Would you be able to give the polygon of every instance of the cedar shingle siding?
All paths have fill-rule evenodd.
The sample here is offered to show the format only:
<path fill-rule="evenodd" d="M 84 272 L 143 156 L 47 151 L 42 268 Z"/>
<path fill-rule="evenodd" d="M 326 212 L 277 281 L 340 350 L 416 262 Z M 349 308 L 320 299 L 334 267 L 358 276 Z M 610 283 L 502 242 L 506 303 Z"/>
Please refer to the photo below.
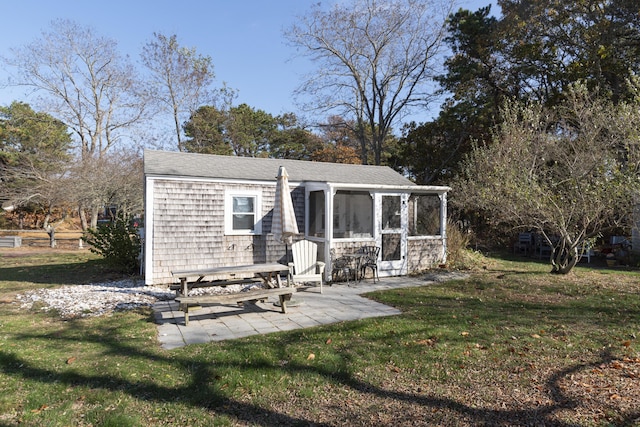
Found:
<path fill-rule="evenodd" d="M 227 265 L 272 262 L 278 261 L 284 256 L 285 248 L 283 244 L 274 240 L 270 234 L 272 212 L 275 195 L 275 185 L 232 184 L 198 181 L 153 179 L 154 209 L 153 230 L 147 230 L 153 234 L 153 264 L 154 282 L 159 283 L 170 283 L 174 281 L 170 272 L 174 270 L 201 269 Z M 261 235 L 225 235 L 224 213 L 225 193 L 227 189 L 238 190 L 259 190 L 262 194 L 262 204 L 263 226 Z M 291 188 L 299 227 L 304 229 L 303 217 L 304 213 L 304 191 L 300 188 Z"/>

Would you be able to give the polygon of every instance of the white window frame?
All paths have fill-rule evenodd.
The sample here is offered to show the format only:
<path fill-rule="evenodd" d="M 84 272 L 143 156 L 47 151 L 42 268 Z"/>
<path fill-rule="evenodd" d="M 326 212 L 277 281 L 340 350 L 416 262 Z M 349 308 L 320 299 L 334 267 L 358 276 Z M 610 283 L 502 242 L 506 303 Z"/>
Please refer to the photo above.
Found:
<path fill-rule="evenodd" d="M 225 193 L 225 235 L 262 235 L 262 196 L 261 191 L 239 190 L 227 190 Z M 247 229 L 239 229 L 237 230 L 233 228 L 233 201 L 234 197 L 254 197 L 254 225 L 253 230 Z"/>

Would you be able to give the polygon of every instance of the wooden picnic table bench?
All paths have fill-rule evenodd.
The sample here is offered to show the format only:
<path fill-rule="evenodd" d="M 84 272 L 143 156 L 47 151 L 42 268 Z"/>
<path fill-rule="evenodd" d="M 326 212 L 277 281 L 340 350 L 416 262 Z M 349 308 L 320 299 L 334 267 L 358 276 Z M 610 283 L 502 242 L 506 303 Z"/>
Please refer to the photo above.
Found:
<path fill-rule="evenodd" d="M 177 291 L 176 299 L 179 303 L 180 310 L 185 313 L 185 326 L 189 321 L 189 310 L 207 305 L 236 303 L 241 304 L 248 301 L 264 301 L 270 296 L 278 295 L 282 313 L 286 313 L 286 303 L 297 289 L 290 287 L 289 274 L 289 267 L 278 263 L 218 267 L 207 269 L 172 271 L 172 276 L 179 279 L 180 283 L 169 287 Z M 227 286 L 235 284 L 255 283 L 257 281 L 262 281 L 267 287 L 263 289 L 256 289 L 247 291 L 213 295 L 189 295 L 189 290 L 196 287 L 213 286 Z M 280 275 L 286 273 L 287 279 L 287 286 L 283 286 Z M 212 281 L 204 282 L 205 277 L 210 277 Z"/>

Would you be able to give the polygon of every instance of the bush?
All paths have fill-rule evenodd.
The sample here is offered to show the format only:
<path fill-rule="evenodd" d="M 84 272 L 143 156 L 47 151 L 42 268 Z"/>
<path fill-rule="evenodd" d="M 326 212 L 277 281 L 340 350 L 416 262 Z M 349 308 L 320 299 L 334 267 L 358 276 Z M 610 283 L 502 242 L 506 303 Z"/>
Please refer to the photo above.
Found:
<path fill-rule="evenodd" d="M 458 225 L 451 221 L 447 221 L 447 263 L 450 268 L 458 270 L 467 270 L 477 268 L 487 263 L 486 258 L 480 253 L 468 248 L 471 240 L 471 235 L 462 231 Z"/>
<path fill-rule="evenodd" d="M 124 273 L 131 274 L 135 274 L 139 268 L 139 258 L 141 247 L 141 243 L 140 238 L 132 218 L 119 213 L 114 220 L 108 223 L 99 225 L 96 229 L 89 229 L 82 238 L 90 245 L 91 252 L 96 253 L 104 257 L 107 263 L 112 267 Z"/>

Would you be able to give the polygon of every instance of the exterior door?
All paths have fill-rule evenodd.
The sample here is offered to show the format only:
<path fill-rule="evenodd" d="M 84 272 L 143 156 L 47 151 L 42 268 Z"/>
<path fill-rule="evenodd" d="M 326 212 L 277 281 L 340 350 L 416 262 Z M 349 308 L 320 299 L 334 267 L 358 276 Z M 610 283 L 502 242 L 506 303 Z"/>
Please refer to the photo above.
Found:
<path fill-rule="evenodd" d="M 377 245 L 381 248 L 378 269 L 381 276 L 392 276 L 403 275 L 407 273 L 407 198 L 407 194 L 376 194 L 376 201 L 378 217 L 376 235 L 376 239 Z"/>

